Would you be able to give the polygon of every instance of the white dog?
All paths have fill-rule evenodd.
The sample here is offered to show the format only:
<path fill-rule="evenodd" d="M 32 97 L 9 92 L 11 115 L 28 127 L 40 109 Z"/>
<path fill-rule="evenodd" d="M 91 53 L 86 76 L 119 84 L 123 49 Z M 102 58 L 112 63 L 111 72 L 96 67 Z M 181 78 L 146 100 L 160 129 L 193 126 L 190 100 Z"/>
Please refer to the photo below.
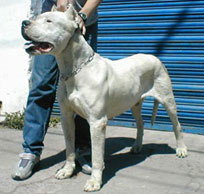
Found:
<path fill-rule="evenodd" d="M 180 124 L 178 120 L 176 106 L 172 90 L 171 82 L 166 69 L 159 59 L 151 55 L 139 54 L 128 57 L 120 60 L 112 61 L 102 57 L 94 52 L 82 36 L 78 27 L 77 14 L 73 7 L 70 4 L 66 12 L 48 12 L 41 15 L 34 21 L 23 21 L 23 32 L 24 38 L 31 41 L 27 46 L 26 52 L 34 55 L 45 54 L 51 54 L 56 57 L 61 74 L 58 95 L 62 117 L 62 123 L 66 145 L 66 165 L 56 173 L 56 179 L 63 179 L 71 176 L 75 168 L 74 137 L 74 115 L 76 113 L 86 119 L 90 125 L 91 138 L 92 144 L 92 173 L 84 188 L 85 191 L 96 191 L 100 189 L 102 182 L 102 172 L 104 168 L 104 155 L 105 133 L 108 119 L 120 114 L 130 108 L 136 120 L 137 126 L 137 138 L 131 150 L 134 153 L 141 151 L 143 134 L 143 123 L 141 115 L 141 108 L 144 97 L 151 96 L 155 98 L 152 123 L 155 118 L 159 102 L 165 107 L 173 124 L 173 128 L 175 133 L 177 144 L 177 148 L 176 152 L 178 157 L 187 157 L 187 149 L 183 141 L 183 137 Z"/>

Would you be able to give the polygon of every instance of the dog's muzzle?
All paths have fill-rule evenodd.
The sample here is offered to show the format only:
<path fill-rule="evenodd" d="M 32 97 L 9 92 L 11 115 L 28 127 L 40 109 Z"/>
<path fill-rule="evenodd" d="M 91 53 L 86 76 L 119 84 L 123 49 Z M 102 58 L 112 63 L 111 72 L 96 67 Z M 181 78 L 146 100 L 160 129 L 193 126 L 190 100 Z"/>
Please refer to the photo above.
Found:
<path fill-rule="evenodd" d="M 24 20 L 22 23 L 21 29 L 21 33 L 24 39 L 30 42 L 25 43 L 24 47 L 27 53 L 28 52 L 30 54 L 38 54 L 47 53 L 51 51 L 54 47 L 51 43 L 47 42 L 39 42 L 34 40 L 26 34 L 26 29 L 31 25 L 31 21 L 29 20 Z"/>
<path fill-rule="evenodd" d="M 28 41 L 30 41 L 30 39 L 25 33 L 25 28 L 27 28 L 31 23 L 32 22 L 28 20 L 24 20 L 22 23 L 21 28 L 21 33 L 24 39 Z"/>

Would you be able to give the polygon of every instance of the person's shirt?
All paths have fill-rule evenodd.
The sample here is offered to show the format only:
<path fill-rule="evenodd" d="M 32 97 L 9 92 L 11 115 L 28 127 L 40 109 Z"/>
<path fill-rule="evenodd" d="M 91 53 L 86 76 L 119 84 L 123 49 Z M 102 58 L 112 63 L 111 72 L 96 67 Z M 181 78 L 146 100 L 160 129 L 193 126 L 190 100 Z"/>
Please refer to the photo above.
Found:
<path fill-rule="evenodd" d="M 42 9 L 42 1 L 40 0 L 30 0 L 30 4 L 29 7 L 30 5 L 30 10 L 28 15 L 29 19 L 34 19 L 41 13 Z"/>

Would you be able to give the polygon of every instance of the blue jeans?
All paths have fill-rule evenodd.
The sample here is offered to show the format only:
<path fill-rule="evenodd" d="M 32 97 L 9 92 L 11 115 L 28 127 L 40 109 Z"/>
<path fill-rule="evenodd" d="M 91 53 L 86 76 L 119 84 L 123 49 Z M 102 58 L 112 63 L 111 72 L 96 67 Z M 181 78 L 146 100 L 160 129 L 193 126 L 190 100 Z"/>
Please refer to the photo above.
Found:
<path fill-rule="evenodd" d="M 24 152 L 31 153 L 36 155 L 40 155 L 44 146 L 43 142 L 48 126 L 52 109 L 56 94 L 56 90 L 58 82 L 59 76 L 59 72 L 56 61 L 55 57 L 51 55 L 42 55 L 34 57 L 34 62 L 31 80 L 32 82 L 32 87 L 29 92 L 25 114 L 24 126 L 23 131 L 23 136 L 24 140 L 23 145 Z M 77 116 L 75 120 L 76 128 L 76 146 L 86 144 L 90 140 L 90 136 L 87 122 L 83 119 L 81 117 Z M 85 38 L 90 44 L 94 51 L 96 51 L 97 45 L 97 23 L 87 27 Z M 43 12 L 50 10 L 51 4 L 45 2 L 52 2 L 48 0 L 45 0 L 43 6 Z M 84 129 L 80 131 L 81 127 Z"/>

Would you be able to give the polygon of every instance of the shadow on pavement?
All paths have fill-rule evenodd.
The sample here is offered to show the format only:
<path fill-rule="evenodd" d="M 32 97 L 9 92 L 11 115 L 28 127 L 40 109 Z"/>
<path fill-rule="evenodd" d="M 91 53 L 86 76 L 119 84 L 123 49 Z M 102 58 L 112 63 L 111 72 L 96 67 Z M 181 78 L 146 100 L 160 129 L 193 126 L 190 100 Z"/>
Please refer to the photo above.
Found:
<path fill-rule="evenodd" d="M 64 150 L 60 152 L 55 155 L 49 157 L 41 160 L 40 165 L 40 167 L 38 171 L 40 170 L 44 170 L 49 168 L 57 164 L 58 163 L 65 161 L 66 157 L 66 151 Z"/>
<path fill-rule="evenodd" d="M 119 152 L 121 150 L 127 147 L 130 149 L 133 144 L 135 140 L 136 139 L 130 138 L 108 138 L 106 141 L 106 148 L 105 165 L 105 169 L 103 175 L 103 185 L 104 185 L 113 177 L 114 177 L 117 172 L 122 169 L 125 168 L 136 165 L 142 162 L 152 155 L 163 154 L 176 154 L 175 150 L 170 147 L 166 144 L 144 144 L 141 153 L 137 154 L 133 154 L 128 151 L 123 153 Z"/>
<path fill-rule="evenodd" d="M 103 185 L 107 183 L 112 177 L 114 177 L 117 172 L 122 169 L 125 168 L 136 165 L 142 162 L 147 158 L 153 155 L 162 154 L 175 154 L 175 150 L 170 147 L 166 144 L 144 144 L 141 153 L 137 154 L 131 154 L 129 151 L 125 152 L 119 152 L 122 150 L 126 148 L 130 149 L 136 139 L 133 138 L 115 137 L 117 138 L 107 138 L 106 140 L 105 153 L 105 169 L 103 175 Z M 45 170 L 57 164 L 58 163 L 65 161 L 66 155 L 65 149 L 55 155 L 49 157 L 41 160 L 40 167 L 36 172 L 41 170 Z"/>

